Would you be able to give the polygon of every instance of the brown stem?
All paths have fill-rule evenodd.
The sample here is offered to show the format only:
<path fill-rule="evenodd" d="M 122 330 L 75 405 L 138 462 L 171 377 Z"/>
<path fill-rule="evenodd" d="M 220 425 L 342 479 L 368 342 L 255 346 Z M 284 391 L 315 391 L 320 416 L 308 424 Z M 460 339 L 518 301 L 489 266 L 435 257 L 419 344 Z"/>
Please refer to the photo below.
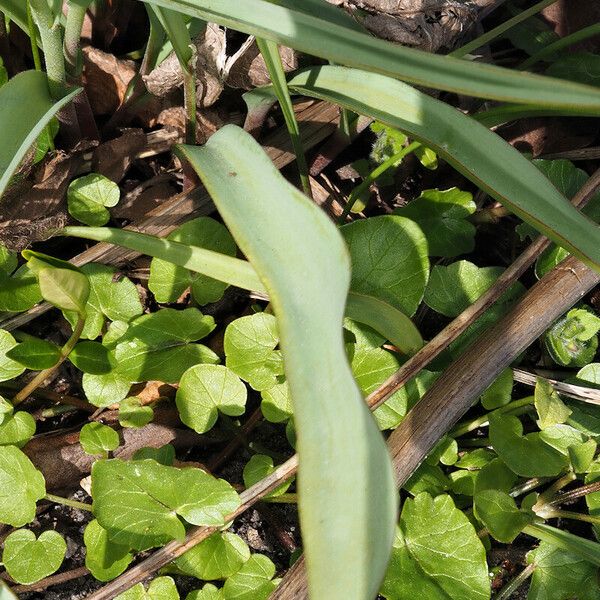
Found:
<path fill-rule="evenodd" d="M 89 575 L 90 571 L 85 567 L 79 567 L 63 573 L 61 573 L 47 577 L 31 585 L 18 585 L 11 588 L 11 591 L 16 594 L 42 591 L 52 586 L 62 584 Z"/>

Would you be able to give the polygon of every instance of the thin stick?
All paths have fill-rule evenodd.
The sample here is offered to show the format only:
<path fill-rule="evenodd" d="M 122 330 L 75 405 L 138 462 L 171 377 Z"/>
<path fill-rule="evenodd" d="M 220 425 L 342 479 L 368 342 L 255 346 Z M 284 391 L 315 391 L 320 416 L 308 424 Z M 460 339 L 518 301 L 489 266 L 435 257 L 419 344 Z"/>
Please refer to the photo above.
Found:
<path fill-rule="evenodd" d="M 31 585 L 18 585 L 11 588 L 11 591 L 16 594 L 41 591 L 46 589 L 52 586 L 62 584 L 72 580 L 84 577 L 90 574 L 90 571 L 85 567 L 80 567 L 72 570 L 45 578 Z"/>
<path fill-rule="evenodd" d="M 513 369 L 514 376 L 514 380 L 529 386 L 535 387 L 537 379 L 543 379 L 549 383 L 556 391 L 565 396 L 591 404 L 600 405 L 600 390 L 572 384 L 568 384 L 560 381 L 539 376 L 520 369 Z"/>
<path fill-rule="evenodd" d="M 495 600 L 508 600 L 533 573 L 536 567 L 536 563 L 531 563 L 523 570 L 501 590 L 495 598 Z"/>

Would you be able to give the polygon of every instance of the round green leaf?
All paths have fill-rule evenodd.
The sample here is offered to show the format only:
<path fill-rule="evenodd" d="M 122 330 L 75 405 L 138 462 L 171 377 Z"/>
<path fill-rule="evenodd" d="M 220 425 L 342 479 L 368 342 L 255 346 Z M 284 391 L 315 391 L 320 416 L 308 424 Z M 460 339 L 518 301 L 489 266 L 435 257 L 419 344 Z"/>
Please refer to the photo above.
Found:
<path fill-rule="evenodd" d="M 106 407 L 119 402 L 126 397 L 131 387 L 131 382 L 114 371 L 100 375 L 84 374 L 82 380 L 82 386 L 88 401 L 92 404 L 99 407 Z"/>
<path fill-rule="evenodd" d="M 247 395 L 246 386 L 234 372 L 222 365 L 196 365 L 185 372 L 181 378 L 180 384 L 176 396 L 176 402 L 181 421 L 199 433 L 203 433 L 211 429 L 217 419 L 219 411 L 229 416 L 238 416 L 244 414 Z"/>
<path fill-rule="evenodd" d="M 11 533 L 4 542 L 4 548 L 2 559 L 8 573 L 15 581 L 26 585 L 34 583 L 58 570 L 63 562 L 67 548 L 66 542 L 58 532 L 52 530 L 43 532 L 37 539 L 32 531 L 24 529 Z"/>
<path fill-rule="evenodd" d="M 260 481 L 272 473 L 275 469 L 272 458 L 269 456 L 257 454 L 251 457 L 244 467 L 243 474 L 244 485 L 248 488 Z M 268 497 L 274 497 L 286 492 L 289 488 L 292 482 L 288 481 L 275 488 L 272 492 L 268 494 Z"/>
<path fill-rule="evenodd" d="M 20 375 L 26 369 L 22 365 L 7 356 L 7 352 L 17 346 L 17 343 L 11 334 L 7 330 L 0 329 L 0 382 L 12 379 Z"/>
<path fill-rule="evenodd" d="M 115 597 L 115 600 L 179 600 L 180 597 L 176 586 L 172 578 L 163 576 L 155 579 L 151 582 L 146 590 L 143 584 L 139 583 L 121 594 Z"/>
<path fill-rule="evenodd" d="M 85 565 L 96 579 L 102 581 L 108 581 L 120 575 L 127 567 L 133 558 L 127 546 L 122 546 L 114 543 L 108 538 L 108 534 L 99 524 L 97 520 L 93 520 L 86 527 L 84 533 L 84 541 L 86 548 L 86 552 Z"/>
<path fill-rule="evenodd" d="M 285 422 L 293 415 L 293 406 L 287 381 L 275 384 L 274 386 L 266 390 L 261 391 L 261 410 L 266 420 L 274 423 Z"/>
<path fill-rule="evenodd" d="M 356 221 L 340 228 L 351 255 L 352 267 L 351 289 L 357 292 L 374 296 L 388 302 L 408 316 L 412 316 L 422 299 L 429 273 L 429 262 L 427 254 L 427 241 L 419 226 L 409 219 L 394 215 L 387 215 Z"/>
<path fill-rule="evenodd" d="M 0 425 L 0 446 L 4 446 L 13 445 L 18 447 L 22 447 L 34 436 L 36 429 L 36 421 L 30 413 L 23 411 L 19 411 L 5 418 Z"/>
<path fill-rule="evenodd" d="M 68 358 L 78 369 L 85 373 L 96 375 L 106 374 L 110 372 L 112 368 L 109 358 L 109 353 L 106 347 L 102 343 L 91 341 L 85 341 L 77 344 L 70 353 Z"/>
<path fill-rule="evenodd" d="M 236 573 L 250 557 L 250 549 L 242 538 L 232 533 L 216 533 L 191 549 L 174 561 L 175 566 L 183 573 L 204 580 L 213 580 L 224 579 Z"/>
<path fill-rule="evenodd" d="M 120 191 L 118 185 L 102 175 L 94 173 L 75 179 L 69 186 L 67 192 L 67 200 L 69 213 L 76 219 L 90 226 L 101 226 L 107 223 L 110 218 L 110 214 L 105 207 L 114 207 L 120 200 Z"/>
<path fill-rule="evenodd" d="M 97 422 L 92 422 L 83 426 L 80 433 L 80 442 L 83 449 L 87 454 L 107 456 L 108 453 L 116 449 L 120 443 L 119 434 L 112 428 Z"/>
<path fill-rule="evenodd" d="M 482 405 L 486 410 L 490 411 L 505 405 L 511 401 L 513 384 L 514 378 L 512 369 L 506 368 L 483 393 L 481 397 L 481 401 Z"/>
<path fill-rule="evenodd" d="M 440 495 L 434 499 L 424 492 L 413 499 L 405 500 L 390 563 L 381 591 L 382 595 L 391 600 L 413 600 L 418 597 L 434 600 L 488 600 L 490 596 L 490 585 L 484 547 L 469 519 L 456 507 L 448 495 Z"/>
<path fill-rule="evenodd" d="M 120 425 L 127 428 L 139 428 L 144 426 L 151 422 L 154 416 L 154 412 L 151 406 L 143 406 L 138 398 L 134 397 L 124 398 L 119 405 L 119 413 L 118 417 Z"/>
<path fill-rule="evenodd" d="M 0 397 L 0 425 L 8 418 L 13 414 L 14 407 L 11 403 L 1 396 Z"/>
<path fill-rule="evenodd" d="M 202 589 L 192 591 L 187 595 L 185 600 L 225 600 L 222 591 L 211 583 L 204 585 Z"/>
<path fill-rule="evenodd" d="M 275 566 L 269 558 L 260 554 L 254 554 L 250 558 L 240 569 L 239 571 L 227 579 L 223 588 L 223 593 L 225 600 L 267 600 L 277 585 L 272 579 L 275 574 Z"/>
<path fill-rule="evenodd" d="M 279 342 L 276 319 L 273 315 L 265 313 L 257 313 L 234 320 L 227 326 L 224 337 L 224 349 L 226 356 L 226 365 L 253 388 L 258 391 L 270 389 L 277 383 L 278 376 L 283 375 L 283 362 L 280 351 L 275 350 Z"/>
<path fill-rule="evenodd" d="M 54 366 L 59 360 L 61 356 L 60 348 L 54 344 L 41 339 L 31 337 L 22 342 L 7 352 L 6 356 L 24 366 L 25 368 L 33 370 L 43 370 Z"/>
<path fill-rule="evenodd" d="M 185 529 L 180 517 L 192 524 L 218 526 L 224 524 L 226 516 L 239 506 L 239 496 L 226 481 L 217 479 L 195 467 L 182 469 L 162 465 L 153 460 L 131 461 L 127 462 L 114 459 L 98 461 L 92 466 L 92 492 L 94 513 L 100 525 L 107 530 L 112 541 L 140 550 L 162 545 L 173 539 L 184 539 Z"/>
<path fill-rule="evenodd" d="M 20 450 L 14 446 L 0 446 L 0 522 L 17 527 L 27 524 L 35 518 L 36 506 L 37 501 L 45 497 L 46 492 L 44 477 L 34 466 L 26 455 Z"/>
<path fill-rule="evenodd" d="M 517 507 L 513 498 L 507 493 L 497 489 L 489 489 L 478 493 L 476 497 L 477 509 L 477 515 L 493 537 L 497 540 L 504 543 L 511 543 L 527 524 L 533 520 L 533 514 L 523 512 Z"/>
<path fill-rule="evenodd" d="M 82 273 L 68 269 L 50 268 L 42 268 L 38 274 L 38 280 L 42 297 L 47 301 L 62 310 L 70 310 L 75 311 L 81 314 L 85 314 L 85 307 L 89 294 L 90 288 L 87 276 Z"/>

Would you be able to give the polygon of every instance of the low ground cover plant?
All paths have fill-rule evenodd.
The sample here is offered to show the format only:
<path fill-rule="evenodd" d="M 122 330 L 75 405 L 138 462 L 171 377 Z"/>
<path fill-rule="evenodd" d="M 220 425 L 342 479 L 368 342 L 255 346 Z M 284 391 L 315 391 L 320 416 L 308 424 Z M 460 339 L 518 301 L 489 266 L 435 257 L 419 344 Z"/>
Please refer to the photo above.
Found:
<path fill-rule="evenodd" d="M 448 57 L 380 39 L 372 18 L 403 21 L 410 11 L 369 2 L 239 0 L 234 4 L 212 0 L 0 2 L 0 126 L 7 140 L 0 148 L 0 478 L 1 598 L 42 597 L 54 586 L 67 598 L 81 582 L 86 598 L 221 600 L 383 598 L 580 600 L 600 598 L 600 509 L 598 313 L 600 191 L 594 147 L 600 100 L 597 51 L 563 53 L 564 49 L 596 38 L 597 24 L 559 38 L 547 20 L 550 1 L 499 6 L 480 37 L 456 40 Z M 567 136 L 567 150 L 541 159 L 524 152 L 505 124 L 540 119 L 548 129 L 584 122 L 593 133 Z M 300 104 L 307 99 L 320 111 L 336 105 L 341 113 L 328 142 L 312 156 Z M 116 106 L 103 113 L 94 79 L 103 68 L 114 86 L 131 69 Z M 275 129 L 295 155 L 276 166 L 261 130 Z M 167 185 L 165 207 L 148 204 L 160 185 Z M 233 84 L 241 75 L 259 78 L 246 85 Z M 135 47 L 126 39 L 141 24 Z M 448 8 L 442 1 L 425 20 Z M 245 126 L 233 115 L 244 107 Z"/>

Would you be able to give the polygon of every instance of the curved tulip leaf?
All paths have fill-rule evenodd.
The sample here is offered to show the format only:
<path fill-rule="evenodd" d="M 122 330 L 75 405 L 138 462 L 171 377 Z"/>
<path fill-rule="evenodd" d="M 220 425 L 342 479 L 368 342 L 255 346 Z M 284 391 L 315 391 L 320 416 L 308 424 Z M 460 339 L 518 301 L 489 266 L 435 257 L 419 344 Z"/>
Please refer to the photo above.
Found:
<path fill-rule="evenodd" d="M 202 248 L 131 231 L 111 228 L 70 226 L 60 230 L 62 234 L 115 244 L 167 261 L 190 270 L 247 290 L 262 293 L 267 291 L 251 264 L 242 260 Z M 410 319 L 400 311 L 386 302 L 372 296 L 349 291 L 345 313 L 351 318 L 370 326 L 381 334 L 405 354 L 414 354 L 424 343 L 418 331 Z"/>
<path fill-rule="evenodd" d="M 79 89 L 71 91 L 65 91 L 65 95 L 58 101 L 54 101 L 50 96 L 47 77 L 44 73 L 36 71 L 25 71 L 17 75 L 0 88 L 0 129 L 3 133 L 3 140 L 0 146 L 0 198 L 7 187 L 12 176 L 29 149 L 54 115 L 78 93 Z"/>
<path fill-rule="evenodd" d="M 350 279 L 350 261 L 343 239 L 324 213 L 284 179 L 261 148 L 251 136 L 238 127 L 226 126 L 215 134 L 204 147 L 182 146 L 177 152 L 189 161 L 200 176 L 239 246 L 255 267 L 268 290 L 276 314 L 298 434 L 300 513 L 311 596 L 317 598 L 361 600 L 375 596 L 389 558 L 393 539 L 397 500 L 390 460 L 382 438 L 354 380 L 345 353 L 342 332 L 342 323 Z"/>
<path fill-rule="evenodd" d="M 212 22 L 323 58 L 335 63 L 364 69 L 372 73 L 380 73 L 418 85 L 479 97 L 511 102 L 578 110 L 586 113 L 592 110 L 600 112 L 600 91 L 593 87 L 445 56 L 441 56 L 397 45 L 360 32 L 332 17 L 330 8 L 326 11 L 327 2 L 323 0 L 320 8 L 311 0 L 310 13 L 306 7 L 300 8 L 288 0 L 283 3 L 266 0 L 237 0 L 231 3 L 220 0 L 144 0 L 149 3 L 175 10 L 197 18 Z"/>
<path fill-rule="evenodd" d="M 600 271 L 600 228 L 571 205 L 546 177 L 514 148 L 498 136 L 452 107 L 391 78 L 348 68 L 325 66 L 305 70 L 290 80 L 288 85 L 301 93 L 333 102 L 356 112 L 367 115 L 405 132 L 435 151 L 465 176 L 529 224 L 594 268 Z"/>

